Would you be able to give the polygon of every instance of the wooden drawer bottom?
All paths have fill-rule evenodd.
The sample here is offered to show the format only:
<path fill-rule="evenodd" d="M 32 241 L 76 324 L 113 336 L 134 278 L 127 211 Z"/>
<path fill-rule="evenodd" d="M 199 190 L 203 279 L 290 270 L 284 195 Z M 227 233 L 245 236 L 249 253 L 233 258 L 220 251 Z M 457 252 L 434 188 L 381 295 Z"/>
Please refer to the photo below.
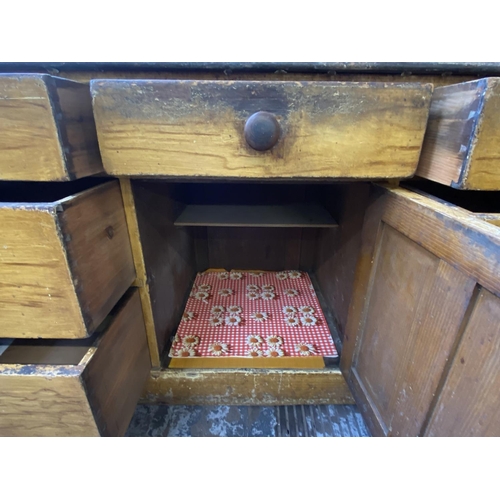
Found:
<path fill-rule="evenodd" d="M 98 334 L 88 339 L 73 341 L 16 341 L 0 355 L 0 436 L 119 436 L 125 433 L 150 370 L 150 364 L 143 317 L 138 290 L 131 289 L 108 318 Z"/>

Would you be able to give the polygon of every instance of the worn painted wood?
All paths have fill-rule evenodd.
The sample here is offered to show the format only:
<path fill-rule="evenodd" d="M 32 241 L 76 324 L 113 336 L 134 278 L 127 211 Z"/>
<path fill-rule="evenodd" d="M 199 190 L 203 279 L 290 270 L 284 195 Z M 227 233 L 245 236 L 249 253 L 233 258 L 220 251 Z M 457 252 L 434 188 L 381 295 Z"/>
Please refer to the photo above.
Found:
<path fill-rule="evenodd" d="M 475 215 L 480 219 L 485 221 L 496 226 L 500 226 L 500 214 L 486 213 L 476 213 Z"/>
<path fill-rule="evenodd" d="M 80 379 L 84 366 L 18 365 L 0 365 L 0 436 L 99 436 L 98 429 Z"/>
<path fill-rule="evenodd" d="M 134 280 L 134 271 L 118 182 L 113 181 L 51 203 L 0 203 L 0 337 L 15 338 L 83 338 L 91 334 Z"/>
<path fill-rule="evenodd" d="M 91 84 L 95 117 L 104 166 L 107 172 L 114 175 L 137 175 L 210 178 L 217 177 L 236 178 L 301 178 L 372 179 L 409 177 L 415 172 L 426 124 L 432 89 L 430 85 L 402 84 L 292 82 L 184 81 L 156 80 L 93 80 Z M 265 152 L 253 150 L 245 141 L 243 131 L 246 120 L 256 111 L 269 111 L 278 117 L 282 133 L 277 145 Z"/>
<path fill-rule="evenodd" d="M 432 399 L 439 390 L 439 384 L 447 362 L 454 354 L 456 343 L 461 333 L 462 326 L 468 317 L 468 305 L 473 298 L 475 289 L 475 282 L 446 262 L 440 260 L 429 287 L 424 290 L 417 307 L 416 315 L 403 352 L 396 367 L 396 378 L 398 385 L 389 404 L 392 409 L 392 418 L 390 423 L 391 435 L 398 436 L 421 434 L 424 422 L 432 403 Z"/>
<path fill-rule="evenodd" d="M 278 368 L 293 369 L 320 369 L 325 367 L 324 359 L 320 356 L 310 356 L 306 358 L 291 357 L 272 359 L 263 357 L 263 358 L 250 359 L 242 357 L 214 358 L 171 358 L 167 367 L 171 368 L 263 368 L 274 369 Z"/>
<path fill-rule="evenodd" d="M 89 89 L 88 85 L 47 75 L 33 74 L 0 74 L 0 180 L 43 181 L 57 181 L 70 180 L 103 172 L 99 151 Z"/>
<path fill-rule="evenodd" d="M 105 73 L 105 77 L 111 79 L 169 80 L 212 80 L 221 81 L 234 80 L 257 81 L 295 81 L 344 82 L 351 82 L 414 83 L 426 83 L 431 84 L 435 87 L 454 84 L 481 77 L 479 74 L 457 75 L 410 74 L 406 72 L 397 74 L 348 73 L 326 72 L 305 72 L 291 71 L 287 72 L 265 71 L 217 71 L 201 70 L 196 72 L 187 70 L 168 71 L 159 69 L 136 71 L 113 70 L 109 69 Z M 58 76 L 88 84 L 92 80 L 103 78 L 103 72 L 86 70 L 76 71 L 67 69 L 59 71 Z"/>
<path fill-rule="evenodd" d="M 423 423 L 460 327 L 461 322 L 474 288 L 475 282 L 391 228 L 384 226 L 371 292 L 364 322 L 364 330 L 359 332 L 361 344 L 352 369 L 354 376 L 363 381 L 364 386 L 383 421 L 388 433 L 395 435 L 417 435 Z M 385 306 L 389 299 L 391 306 L 388 310 Z"/>
<path fill-rule="evenodd" d="M 377 188 L 369 204 L 363 228 L 362 247 L 358 264 L 341 362 L 341 367 L 374 435 L 418 435 L 422 433 L 442 386 L 450 361 L 455 358 L 456 347 L 462 335 L 464 322 L 469 321 L 470 303 L 474 301 L 477 283 L 488 285 L 493 293 L 500 294 L 497 281 L 489 276 L 497 276 L 499 271 L 500 235 L 497 228 L 482 221 L 469 212 L 401 188 L 383 189 Z"/>
<path fill-rule="evenodd" d="M 142 399 L 143 403 L 184 404 L 277 405 L 304 404 L 351 404 L 353 400 L 343 376 L 337 368 L 314 370 L 223 369 L 217 370 L 167 369 L 151 374 L 146 386 Z"/>
<path fill-rule="evenodd" d="M 151 362 L 153 368 L 158 368 L 161 366 L 152 307 L 148 281 L 147 277 L 141 239 L 138 224 L 134 198 L 130 179 L 125 178 L 121 178 L 120 183 L 127 222 L 128 231 L 136 273 L 136 279 L 133 285 L 139 287 L 142 308 L 146 331 Z"/>
<path fill-rule="evenodd" d="M 230 406 L 220 405 L 216 406 L 158 405 L 138 405 L 126 435 L 128 437 L 276 437 L 361 437 L 370 435 L 359 410 L 355 405 L 307 405 L 285 406 Z"/>
<path fill-rule="evenodd" d="M 9 355 L 10 346 L 0 358 L 0 436 L 69 436 L 124 435 L 150 371 L 150 365 L 138 290 L 131 290 L 115 311 L 109 325 L 103 333 L 94 338 L 83 341 L 74 341 L 76 345 L 72 349 L 68 341 L 55 343 L 51 354 L 49 341 L 42 343 L 41 352 L 36 354 L 37 347 L 34 341 L 29 344 L 29 351 L 15 348 Z M 24 364 L 27 354 L 39 364 Z M 87 353 L 82 356 L 81 344 L 88 342 Z M 46 364 L 50 361 L 59 361 L 55 364 Z"/>
<path fill-rule="evenodd" d="M 493 225 L 483 221 L 470 212 L 448 206 L 419 194 L 402 189 L 395 189 L 390 191 L 385 201 L 383 220 L 400 232 L 421 245 L 439 258 L 459 267 L 461 271 L 471 277 L 494 293 L 500 294 L 500 231 Z"/>
<path fill-rule="evenodd" d="M 416 175 L 460 189 L 485 190 L 500 190 L 500 138 L 500 95 L 499 78 L 486 78 L 439 88 L 433 94 L 427 130 L 425 136 L 421 157 Z"/>
<path fill-rule="evenodd" d="M 56 207 L 51 205 L 42 206 L 16 205 L 0 205 L 0 234 L 2 243 L 0 247 L 0 337 L 23 338 L 49 338 L 53 337 L 80 338 L 88 335 L 74 286 L 56 221 Z"/>
<path fill-rule="evenodd" d="M 425 434 L 429 436 L 500 436 L 500 422 L 498 418 L 500 407 L 500 397 L 498 389 L 500 382 L 500 299 L 488 291 L 483 289 L 479 294 L 451 367 L 442 390 L 437 400 L 436 405 Z"/>
<path fill-rule="evenodd" d="M 175 226 L 203 226 L 226 227 L 296 227 L 319 228 L 329 228 L 336 227 L 336 223 L 329 213 L 321 205 L 311 203 L 309 204 L 279 205 L 188 205 L 175 222 Z"/>

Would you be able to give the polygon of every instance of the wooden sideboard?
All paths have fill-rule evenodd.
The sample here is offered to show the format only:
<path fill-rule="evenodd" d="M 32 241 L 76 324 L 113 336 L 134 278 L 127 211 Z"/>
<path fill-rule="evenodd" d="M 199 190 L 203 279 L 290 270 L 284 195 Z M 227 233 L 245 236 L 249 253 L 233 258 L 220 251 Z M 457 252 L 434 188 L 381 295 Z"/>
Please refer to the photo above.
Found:
<path fill-rule="evenodd" d="M 494 135 L 496 78 L 500 65 L 454 66 L 450 74 L 440 75 L 438 66 L 408 76 L 383 67 L 290 67 L 275 74 L 267 66 L 195 67 L 187 65 L 129 67 L 61 66 L 53 77 L 54 68 L 21 66 L 0 73 L 0 435 L 123 435 L 138 400 L 158 404 L 238 404 L 249 405 L 358 403 L 374 435 L 499 435 L 496 417 L 500 404 L 497 392 L 500 278 L 500 207 L 493 193 L 469 192 L 466 188 L 495 190 L 496 169 Z M 297 268 L 310 274 L 340 353 L 340 364 L 318 369 L 168 369 L 167 353 L 195 275 L 208 268 L 280 270 Z M 334 222 L 309 228 L 299 221 L 266 228 L 265 219 L 226 225 L 205 223 L 193 227 L 175 222 L 189 205 L 319 204 Z"/>

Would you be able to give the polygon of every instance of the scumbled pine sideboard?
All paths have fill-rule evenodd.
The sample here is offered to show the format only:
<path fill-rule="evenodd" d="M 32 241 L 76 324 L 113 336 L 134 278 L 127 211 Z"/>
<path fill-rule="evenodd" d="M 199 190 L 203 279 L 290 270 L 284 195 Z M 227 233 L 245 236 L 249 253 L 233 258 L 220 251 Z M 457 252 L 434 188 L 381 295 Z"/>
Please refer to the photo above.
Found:
<path fill-rule="evenodd" d="M 357 403 L 374 436 L 499 436 L 500 294 L 500 166 L 498 64 L 367 64 L 359 63 L 249 64 L 61 64 L 2 65 L 0 76 L 0 435 L 124 435 L 138 401 L 154 404 L 215 404 L 268 405 Z M 320 320 L 329 327 L 336 355 L 304 359 L 281 353 L 279 358 L 177 359 L 175 346 L 199 277 L 214 278 L 232 270 L 236 277 L 273 276 L 284 271 L 309 278 Z"/>

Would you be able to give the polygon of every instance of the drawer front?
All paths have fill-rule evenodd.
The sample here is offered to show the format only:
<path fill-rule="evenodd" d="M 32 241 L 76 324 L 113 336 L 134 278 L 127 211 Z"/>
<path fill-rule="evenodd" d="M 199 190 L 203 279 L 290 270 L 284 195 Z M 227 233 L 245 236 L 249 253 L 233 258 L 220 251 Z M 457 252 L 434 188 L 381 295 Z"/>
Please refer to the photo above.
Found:
<path fill-rule="evenodd" d="M 484 79 L 437 88 L 433 94 L 429 118 L 429 122 L 416 175 L 459 189 L 500 191 L 500 78 L 486 78 Z"/>
<path fill-rule="evenodd" d="M 75 360 L 74 351 L 82 346 L 71 346 L 70 340 L 61 345 L 50 348 L 32 345 L 28 355 L 26 351 L 7 357 L 10 363 L 16 355 L 21 361 L 23 357 L 37 358 L 37 350 L 45 349 L 44 355 L 52 361 L 59 356 L 61 363 L 71 359 L 75 364 L 3 364 L 0 355 L 0 436 L 119 436 L 125 433 L 150 371 L 150 365 L 142 310 L 138 290 L 133 290 L 127 295 L 114 314 L 110 324 L 100 339 L 90 346 L 79 362 Z M 46 354 L 47 349 L 51 349 L 51 355 Z"/>
<path fill-rule="evenodd" d="M 100 158 L 88 85 L 46 75 L 11 74 L 0 76 L 0 180 L 37 181 L 60 181 L 74 179 L 102 172 L 102 164 Z"/>
<path fill-rule="evenodd" d="M 0 232 L 2 244 L 0 248 L 0 337 L 15 338 L 85 338 L 94 331 L 134 280 L 135 274 L 121 194 L 118 181 L 112 181 L 56 202 L 47 204 L 13 203 L 0 204 Z"/>
<path fill-rule="evenodd" d="M 318 178 L 351 179 L 401 178 L 411 176 L 416 168 L 426 125 L 432 87 L 428 85 L 410 84 L 301 82 L 93 80 L 91 86 L 95 118 L 104 165 L 107 172 L 114 175 L 251 178 Z"/>

